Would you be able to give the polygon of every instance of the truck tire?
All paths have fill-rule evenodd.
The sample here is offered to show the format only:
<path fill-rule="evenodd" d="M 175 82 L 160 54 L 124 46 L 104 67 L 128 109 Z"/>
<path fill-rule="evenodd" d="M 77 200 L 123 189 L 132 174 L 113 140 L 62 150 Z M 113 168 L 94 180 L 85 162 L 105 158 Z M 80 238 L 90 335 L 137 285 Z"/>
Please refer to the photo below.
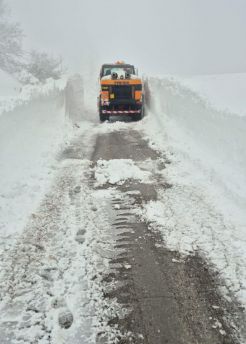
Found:
<path fill-rule="evenodd" d="M 104 122 L 109 120 L 109 115 L 107 115 L 102 113 L 100 107 L 99 110 L 99 117 L 101 122 Z"/>
<path fill-rule="evenodd" d="M 108 115 L 102 114 L 100 113 L 99 115 L 101 123 L 102 122 L 104 122 L 109 120 L 109 116 Z"/>
<path fill-rule="evenodd" d="M 106 115 L 102 113 L 102 110 L 99 102 L 98 107 L 99 113 L 99 117 L 101 122 L 105 122 L 105 121 L 109 120 L 109 115 Z"/>
<path fill-rule="evenodd" d="M 141 113 L 137 114 L 133 116 L 132 115 L 132 120 L 136 121 L 140 121 L 144 116 L 144 107 L 141 108 Z"/>

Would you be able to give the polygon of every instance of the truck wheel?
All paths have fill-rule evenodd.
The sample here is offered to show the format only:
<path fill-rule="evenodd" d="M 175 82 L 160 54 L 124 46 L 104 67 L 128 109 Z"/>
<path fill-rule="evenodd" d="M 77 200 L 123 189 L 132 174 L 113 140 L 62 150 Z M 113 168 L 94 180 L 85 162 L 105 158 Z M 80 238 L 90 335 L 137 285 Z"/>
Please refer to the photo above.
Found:
<path fill-rule="evenodd" d="M 109 115 L 106 115 L 102 113 L 102 110 L 100 104 L 99 106 L 100 102 L 98 105 L 99 115 L 100 121 L 103 122 L 109 120 Z"/>
<path fill-rule="evenodd" d="M 138 114 L 131 116 L 132 121 L 137 121 L 141 120 L 141 114 Z"/>
<path fill-rule="evenodd" d="M 140 121 L 143 117 L 143 107 L 141 110 L 141 113 L 137 114 L 133 116 L 132 117 L 133 120 L 136 121 Z"/>
<path fill-rule="evenodd" d="M 135 117 L 135 120 L 138 121 L 140 121 L 142 118 L 142 113 L 139 114 L 138 113 Z"/>
<path fill-rule="evenodd" d="M 105 121 L 109 120 L 109 116 L 101 113 L 99 114 L 100 120 L 101 122 L 105 122 Z"/>

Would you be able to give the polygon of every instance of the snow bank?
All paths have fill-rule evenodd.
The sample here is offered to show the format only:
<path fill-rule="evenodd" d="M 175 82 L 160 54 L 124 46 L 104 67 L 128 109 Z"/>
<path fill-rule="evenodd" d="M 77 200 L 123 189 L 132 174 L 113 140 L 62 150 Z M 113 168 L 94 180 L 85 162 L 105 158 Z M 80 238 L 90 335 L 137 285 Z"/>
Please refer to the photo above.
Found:
<path fill-rule="evenodd" d="M 167 134 L 168 141 L 175 151 L 179 151 L 180 154 L 187 156 L 208 175 L 209 179 L 222 188 L 224 192 L 240 206 L 245 209 L 246 203 L 246 152 L 245 148 L 246 144 L 246 117 L 242 117 L 226 112 L 216 110 L 205 101 L 199 95 L 175 81 L 168 79 L 158 80 L 153 78 L 150 82 L 151 91 L 154 96 L 152 99 L 152 104 L 158 123 L 159 140 L 163 140 L 163 133 Z"/>
<path fill-rule="evenodd" d="M 13 84 L 9 82 L 10 77 L 6 77 L 0 81 L 0 115 L 5 112 L 13 111 L 16 107 L 21 106 L 26 104 L 30 101 L 34 99 L 48 96 L 56 91 L 58 92 L 64 89 L 67 82 L 67 78 L 65 77 L 59 80 L 48 79 L 45 84 L 26 85 L 22 87 L 17 82 L 13 81 Z"/>
<path fill-rule="evenodd" d="M 242 73 L 240 74 L 231 74 L 209 75 L 204 76 L 182 77 L 175 77 L 175 79 L 185 86 L 198 93 L 209 103 L 215 108 L 219 110 L 234 113 L 242 116 L 246 116 L 246 103 L 245 99 L 246 81 L 246 73 Z"/>
<path fill-rule="evenodd" d="M 143 212 L 143 217 L 151 222 L 162 232 L 166 245 L 171 249 L 178 250 L 184 254 L 189 254 L 197 251 L 212 262 L 221 275 L 227 286 L 242 303 L 246 306 L 246 276 L 245 272 L 246 258 L 246 211 L 246 117 L 216 109 L 205 99 L 173 78 L 160 79 L 156 78 L 149 78 L 149 85 L 151 96 L 151 109 L 149 115 L 144 120 L 142 124 L 143 129 L 150 140 L 150 144 L 162 151 L 172 163 L 167 165 L 162 175 L 172 187 L 159 193 L 159 200 L 146 205 Z M 240 97 L 240 89 L 238 96 L 243 105 L 244 98 Z M 214 93 L 216 88 L 214 83 Z"/>
<path fill-rule="evenodd" d="M 65 112 L 64 89 L 66 85 L 66 78 L 58 81 L 49 79 L 46 84 L 25 86 L 18 95 L 7 99 L 4 107 L 4 111 L 0 117 L 0 228 L 0 235 L 3 237 L 20 232 L 24 227 L 28 217 L 40 203 L 56 169 L 57 163 L 56 157 L 58 152 L 63 148 L 67 139 L 73 134 L 73 128 L 68 124 Z"/>

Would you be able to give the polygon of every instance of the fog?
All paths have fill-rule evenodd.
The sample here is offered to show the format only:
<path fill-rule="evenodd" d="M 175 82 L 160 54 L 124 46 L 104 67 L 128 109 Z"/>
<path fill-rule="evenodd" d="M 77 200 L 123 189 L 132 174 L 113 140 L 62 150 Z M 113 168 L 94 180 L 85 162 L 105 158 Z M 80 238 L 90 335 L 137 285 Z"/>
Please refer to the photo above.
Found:
<path fill-rule="evenodd" d="M 94 69 L 104 62 L 113 62 L 119 58 L 140 67 L 141 71 L 150 74 L 164 74 L 168 73 L 189 74 L 223 73 L 234 72 L 246 72 L 246 46 L 245 42 L 246 32 L 246 0 L 125 0 L 121 2 L 111 0 L 7 0 L 13 17 L 20 22 L 25 34 L 25 47 L 48 51 L 55 55 L 62 56 L 66 65 L 73 70 Z"/>

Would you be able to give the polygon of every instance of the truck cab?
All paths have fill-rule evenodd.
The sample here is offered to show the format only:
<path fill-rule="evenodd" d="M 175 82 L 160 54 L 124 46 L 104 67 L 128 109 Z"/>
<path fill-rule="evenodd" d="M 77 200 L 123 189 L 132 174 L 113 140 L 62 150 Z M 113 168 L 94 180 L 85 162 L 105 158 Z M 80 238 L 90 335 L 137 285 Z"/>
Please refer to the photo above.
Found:
<path fill-rule="evenodd" d="M 120 61 L 113 64 L 103 64 L 100 71 L 100 93 L 98 99 L 98 105 L 99 117 L 101 121 L 108 120 L 110 116 L 121 116 L 125 115 L 129 116 L 134 120 L 139 120 L 142 118 L 144 110 L 144 103 L 143 84 L 141 78 L 138 77 L 134 66 Z"/>

